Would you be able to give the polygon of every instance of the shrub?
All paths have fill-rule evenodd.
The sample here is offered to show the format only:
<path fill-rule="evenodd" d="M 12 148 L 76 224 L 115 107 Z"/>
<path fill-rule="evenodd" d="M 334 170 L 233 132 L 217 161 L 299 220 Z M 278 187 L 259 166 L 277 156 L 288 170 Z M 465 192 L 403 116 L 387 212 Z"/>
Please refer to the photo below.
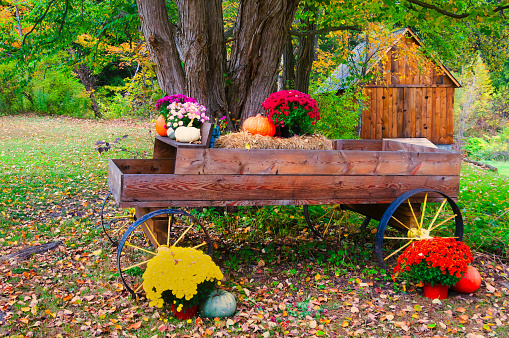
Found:
<path fill-rule="evenodd" d="M 322 94 L 315 96 L 321 116 L 321 119 L 317 122 L 316 127 L 317 132 L 324 135 L 330 139 L 354 139 L 358 138 L 358 134 L 357 129 L 359 125 L 359 121 L 361 106 L 359 103 L 364 99 L 362 95 L 355 91 L 348 89 L 339 97 L 332 93 Z"/>

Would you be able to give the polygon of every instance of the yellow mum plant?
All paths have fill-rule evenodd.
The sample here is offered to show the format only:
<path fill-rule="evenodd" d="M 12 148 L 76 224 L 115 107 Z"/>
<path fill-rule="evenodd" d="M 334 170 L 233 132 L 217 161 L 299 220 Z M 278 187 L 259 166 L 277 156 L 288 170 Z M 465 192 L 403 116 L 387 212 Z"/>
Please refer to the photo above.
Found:
<path fill-rule="evenodd" d="M 212 261 L 211 257 L 198 250 L 191 248 L 161 246 L 158 248 L 156 256 L 147 263 L 147 268 L 143 275 L 143 287 L 149 300 L 151 306 L 161 307 L 166 303 L 175 305 L 179 312 L 183 306 L 187 307 L 197 304 L 209 294 L 215 287 L 216 282 L 223 278 L 223 274 L 217 265 Z"/>

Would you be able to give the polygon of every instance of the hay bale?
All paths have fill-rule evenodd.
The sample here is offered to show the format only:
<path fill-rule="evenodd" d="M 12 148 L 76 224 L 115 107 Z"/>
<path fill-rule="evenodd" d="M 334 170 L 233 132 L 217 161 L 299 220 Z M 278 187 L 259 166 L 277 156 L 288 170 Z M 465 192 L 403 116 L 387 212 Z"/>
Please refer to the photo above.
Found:
<path fill-rule="evenodd" d="M 332 150 L 332 141 L 321 135 L 305 136 L 294 136 L 290 138 L 284 138 L 256 135 L 244 132 L 238 132 L 220 136 L 216 141 L 214 145 L 215 148 L 220 148 L 243 149 L 247 148 L 252 149 L 298 149 L 321 150 Z"/>

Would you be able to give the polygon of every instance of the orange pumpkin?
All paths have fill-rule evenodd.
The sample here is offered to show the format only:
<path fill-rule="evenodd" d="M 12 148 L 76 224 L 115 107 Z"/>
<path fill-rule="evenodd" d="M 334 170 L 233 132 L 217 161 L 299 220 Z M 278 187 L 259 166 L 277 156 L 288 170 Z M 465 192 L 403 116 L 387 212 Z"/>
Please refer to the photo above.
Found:
<path fill-rule="evenodd" d="M 477 269 L 472 266 L 468 266 L 467 270 L 465 274 L 451 289 L 457 292 L 468 294 L 474 292 L 480 288 L 481 282 L 481 277 Z"/>
<path fill-rule="evenodd" d="M 244 121 L 242 129 L 243 132 L 248 132 L 252 134 L 256 134 L 264 136 L 274 136 L 276 129 L 274 123 L 268 120 L 268 118 L 258 114 L 256 116 L 250 117 Z"/>
<path fill-rule="evenodd" d="M 156 130 L 156 132 L 161 136 L 167 136 L 167 130 L 166 123 L 165 119 L 163 115 L 160 115 L 158 119 L 156 121 L 156 126 L 155 124 Z"/>

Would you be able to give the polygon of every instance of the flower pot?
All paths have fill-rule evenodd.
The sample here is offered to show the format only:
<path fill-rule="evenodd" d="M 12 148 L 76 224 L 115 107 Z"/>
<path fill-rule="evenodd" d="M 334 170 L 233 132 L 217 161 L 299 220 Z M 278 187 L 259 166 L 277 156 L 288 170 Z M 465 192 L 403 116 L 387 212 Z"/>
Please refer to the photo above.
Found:
<path fill-rule="evenodd" d="M 425 297 L 432 299 L 446 299 L 448 294 L 448 286 L 446 285 L 436 284 L 432 287 L 430 283 L 424 283 L 424 293 Z"/>
<path fill-rule="evenodd" d="M 175 317 L 182 320 L 186 320 L 194 317 L 196 314 L 198 310 L 198 305 L 199 304 L 188 307 L 184 307 L 181 311 L 177 311 L 177 307 L 173 304 L 170 306 Z"/>

